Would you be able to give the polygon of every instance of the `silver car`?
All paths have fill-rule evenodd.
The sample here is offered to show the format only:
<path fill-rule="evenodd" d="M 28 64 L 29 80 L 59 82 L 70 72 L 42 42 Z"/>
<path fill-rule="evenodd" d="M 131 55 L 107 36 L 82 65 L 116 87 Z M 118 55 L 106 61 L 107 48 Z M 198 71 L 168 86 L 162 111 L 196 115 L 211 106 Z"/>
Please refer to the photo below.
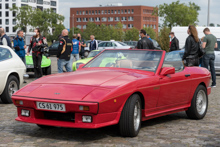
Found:
<path fill-rule="evenodd" d="M 102 50 L 100 51 L 107 49 L 131 49 L 132 47 L 122 42 L 118 41 L 103 41 L 99 43 L 98 46 L 98 50 Z"/>

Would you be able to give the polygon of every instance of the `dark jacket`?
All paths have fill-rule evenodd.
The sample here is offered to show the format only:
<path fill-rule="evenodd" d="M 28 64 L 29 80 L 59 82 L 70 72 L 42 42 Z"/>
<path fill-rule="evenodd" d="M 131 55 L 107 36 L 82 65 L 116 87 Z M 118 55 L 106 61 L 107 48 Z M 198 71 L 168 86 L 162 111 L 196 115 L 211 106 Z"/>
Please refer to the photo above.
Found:
<path fill-rule="evenodd" d="M 28 49 L 28 51 L 29 53 L 32 49 L 32 53 L 36 53 L 36 55 L 41 54 L 42 54 L 41 49 L 47 47 L 47 41 L 45 37 L 41 36 L 38 38 L 40 39 L 38 39 L 33 36 L 30 41 L 30 45 Z M 38 47 L 37 43 L 41 43 L 40 44 Z"/>
<path fill-rule="evenodd" d="M 152 41 L 150 41 L 147 37 L 143 37 L 142 39 L 138 41 L 137 45 L 137 49 L 155 49 L 155 48 Z"/>
<path fill-rule="evenodd" d="M 67 37 L 69 36 L 65 36 L 61 38 L 59 42 L 58 52 L 57 53 L 57 58 L 62 59 L 66 59 L 64 60 L 68 61 L 70 60 L 70 56 L 72 51 L 72 45 L 73 47 L 72 41 Z"/>
<path fill-rule="evenodd" d="M 199 64 L 199 58 L 198 56 L 200 55 L 198 55 L 200 47 L 200 43 L 195 41 L 193 37 L 193 36 L 190 35 L 186 40 L 185 45 L 185 50 L 184 54 L 182 58 L 182 60 L 186 60 L 186 61 L 189 67 L 190 66 L 198 66 Z"/>
<path fill-rule="evenodd" d="M 179 49 L 179 40 L 175 37 L 171 40 L 170 51 L 180 50 Z"/>
<path fill-rule="evenodd" d="M 99 49 L 98 48 L 98 43 L 94 38 L 94 40 L 90 42 L 90 46 L 89 47 L 90 51 L 95 50 Z"/>
<path fill-rule="evenodd" d="M 20 57 L 25 57 L 25 53 L 24 44 L 25 46 L 23 38 L 19 38 L 18 36 L 14 39 L 13 44 L 14 42 L 14 47 L 16 54 Z"/>
<path fill-rule="evenodd" d="M 5 38 L 7 42 L 7 46 L 12 47 L 11 44 L 10 38 L 5 34 L 0 38 L 0 45 L 3 45 L 3 42 L 2 42 L 4 38 Z"/>

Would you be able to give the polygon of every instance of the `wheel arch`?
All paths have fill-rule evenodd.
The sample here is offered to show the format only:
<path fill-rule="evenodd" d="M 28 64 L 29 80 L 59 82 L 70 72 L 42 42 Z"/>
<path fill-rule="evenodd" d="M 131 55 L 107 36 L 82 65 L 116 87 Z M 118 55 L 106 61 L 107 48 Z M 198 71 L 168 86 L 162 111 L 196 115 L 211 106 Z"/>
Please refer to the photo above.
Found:
<path fill-rule="evenodd" d="M 205 86 L 203 87 L 207 88 L 206 84 L 203 82 L 201 82 L 197 87 L 200 85 Z"/>
<path fill-rule="evenodd" d="M 20 86 L 20 78 L 18 73 L 14 72 L 13 72 L 9 74 L 7 78 L 8 79 L 11 75 L 15 76 L 18 80 Z"/>
<path fill-rule="evenodd" d="M 141 105 L 142 109 L 145 109 L 145 100 L 143 94 L 141 92 L 137 91 L 138 92 L 135 92 L 131 95 L 136 94 L 138 94 L 140 97 L 141 101 Z"/>

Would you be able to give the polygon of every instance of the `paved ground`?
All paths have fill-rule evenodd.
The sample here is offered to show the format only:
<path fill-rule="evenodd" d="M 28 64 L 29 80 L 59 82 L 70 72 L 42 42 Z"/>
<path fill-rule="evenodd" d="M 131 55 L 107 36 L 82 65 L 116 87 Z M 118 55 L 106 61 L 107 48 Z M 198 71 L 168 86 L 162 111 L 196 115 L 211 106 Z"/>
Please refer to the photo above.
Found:
<path fill-rule="evenodd" d="M 166 116 L 143 122 L 141 130 L 137 138 L 124 138 L 119 135 L 117 126 L 112 126 L 94 130 L 82 129 L 57 128 L 47 129 L 42 129 L 33 124 L 18 122 L 14 120 L 17 115 L 15 106 L 13 104 L 7 105 L 0 103 L 0 146 L 17 146 L 29 147 L 40 146 L 46 147 L 50 146 L 59 147 L 88 146 L 109 147 L 138 146 L 163 147 L 170 146 L 175 147 L 190 146 L 220 146 L 220 92 L 219 87 L 212 89 L 212 93 L 209 97 L 209 108 L 206 117 L 202 120 L 197 121 L 188 119 L 184 112 L 179 113 Z M 57 69 L 56 64 L 56 58 L 52 58 L 53 63 L 53 73 L 56 73 Z M 220 76 L 217 76 L 217 85 L 220 85 Z M 26 81 L 29 82 L 33 81 L 33 78 Z"/>

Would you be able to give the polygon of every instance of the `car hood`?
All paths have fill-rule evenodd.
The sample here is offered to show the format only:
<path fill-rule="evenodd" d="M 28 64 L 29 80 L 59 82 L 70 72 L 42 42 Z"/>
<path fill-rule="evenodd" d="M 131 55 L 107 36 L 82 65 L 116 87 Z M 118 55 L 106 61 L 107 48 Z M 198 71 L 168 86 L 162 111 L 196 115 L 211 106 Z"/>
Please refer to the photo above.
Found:
<path fill-rule="evenodd" d="M 136 81 L 139 78 L 145 77 L 150 75 L 144 75 L 132 72 L 120 70 L 98 70 L 92 69 L 94 70 L 81 70 L 74 72 L 70 73 L 58 74 L 47 76 L 33 82 L 27 86 L 15 93 L 14 95 L 20 96 L 31 97 L 36 97 L 41 98 L 69 100 L 82 101 L 82 100 L 87 101 L 95 101 L 103 97 L 108 94 L 115 89 L 126 85 Z"/>

